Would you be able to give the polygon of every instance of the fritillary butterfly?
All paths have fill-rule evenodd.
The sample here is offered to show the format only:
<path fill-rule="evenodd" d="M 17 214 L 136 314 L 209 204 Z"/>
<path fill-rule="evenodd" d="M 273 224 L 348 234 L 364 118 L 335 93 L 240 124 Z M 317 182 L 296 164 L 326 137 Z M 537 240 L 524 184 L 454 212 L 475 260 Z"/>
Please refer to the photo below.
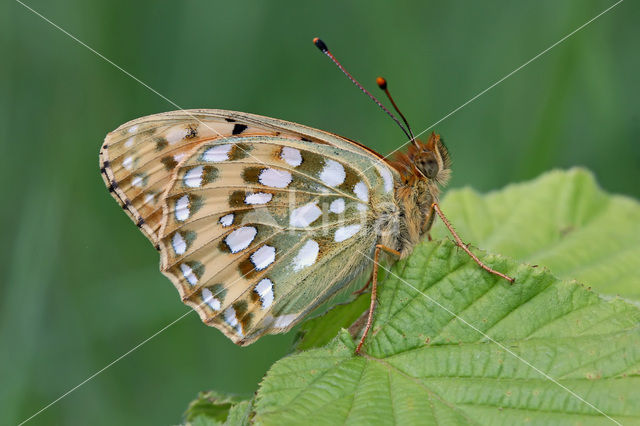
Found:
<path fill-rule="evenodd" d="M 287 332 L 306 315 L 370 267 L 384 249 L 396 258 L 406 257 L 430 229 L 436 213 L 441 214 L 437 204 L 439 188 L 449 177 L 450 163 L 446 147 L 440 137 L 433 133 L 425 144 L 415 139 L 408 151 L 391 162 L 367 147 L 344 137 L 291 122 L 240 112 L 203 109 L 163 113 L 132 120 L 108 134 L 100 151 L 100 169 L 108 190 L 161 254 L 161 270 L 176 286 L 184 303 L 194 308 L 206 324 L 218 328 L 236 344 L 247 345 L 266 334 Z M 377 268 L 373 267 L 372 305 L 358 351 L 371 324 L 377 279 Z M 314 42 L 335 61 L 321 41 Z"/>

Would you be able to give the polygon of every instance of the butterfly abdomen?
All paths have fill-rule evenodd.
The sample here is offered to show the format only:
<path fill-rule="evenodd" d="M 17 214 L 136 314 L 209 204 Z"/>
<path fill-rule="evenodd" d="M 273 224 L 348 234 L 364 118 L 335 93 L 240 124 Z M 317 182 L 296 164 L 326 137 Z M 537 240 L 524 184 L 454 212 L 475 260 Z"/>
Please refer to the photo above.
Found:
<path fill-rule="evenodd" d="M 377 217 L 375 228 L 379 236 L 378 243 L 401 253 L 401 258 L 408 256 L 416 245 L 420 242 L 431 226 L 430 213 L 430 205 L 437 200 L 433 190 L 429 187 L 429 183 L 423 180 L 419 180 L 410 185 L 400 184 L 396 187 L 394 202 L 380 205 L 376 212 Z"/>

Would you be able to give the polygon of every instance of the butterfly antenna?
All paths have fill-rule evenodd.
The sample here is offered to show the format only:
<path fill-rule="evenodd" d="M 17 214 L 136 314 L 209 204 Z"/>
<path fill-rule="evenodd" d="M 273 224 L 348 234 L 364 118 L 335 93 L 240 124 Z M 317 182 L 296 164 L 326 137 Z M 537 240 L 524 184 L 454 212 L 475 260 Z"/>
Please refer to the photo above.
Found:
<path fill-rule="evenodd" d="M 326 44 L 320 39 L 316 37 L 313 41 L 317 48 L 323 53 L 330 58 L 339 69 L 364 93 L 372 100 L 388 115 L 396 122 L 408 138 L 413 141 L 414 139 L 411 133 L 407 131 L 402 124 L 393 113 L 392 113 L 373 95 L 362 86 L 341 64 L 333 55 L 329 50 Z"/>
<path fill-rule="evenodd" d="M 376 82 L 380 89 L 384 91 L 394 108 L 402 119 L 410 135 L 411 143 L 417 144 L 415 137 L 406 118 L 399 109 L 391 95 L 388 89 L 387 85 L 387 81 L 381 77 L 377 77 Z"/>

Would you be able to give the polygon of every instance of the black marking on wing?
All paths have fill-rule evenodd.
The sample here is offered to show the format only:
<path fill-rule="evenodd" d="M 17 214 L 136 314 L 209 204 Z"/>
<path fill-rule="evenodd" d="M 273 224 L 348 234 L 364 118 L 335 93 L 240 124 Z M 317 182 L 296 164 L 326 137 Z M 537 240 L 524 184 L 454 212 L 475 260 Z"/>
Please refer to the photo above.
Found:
<path fill-rule="evenodd" d="M 240 134 L 246 130 L 248 126 L 247 125 L 239 124 L 235 124 L 233 129 L 232 132 L 233 135 L 237 135 Z"/>

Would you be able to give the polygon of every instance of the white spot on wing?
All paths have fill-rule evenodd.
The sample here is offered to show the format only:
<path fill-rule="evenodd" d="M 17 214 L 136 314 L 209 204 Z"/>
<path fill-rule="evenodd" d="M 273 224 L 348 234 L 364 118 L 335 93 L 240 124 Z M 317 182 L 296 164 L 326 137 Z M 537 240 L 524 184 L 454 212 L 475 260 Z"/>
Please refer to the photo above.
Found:
<path fill-rule="evenodd" d="M 155 195 L 157 194 L 151 193 L 147 193 L 143 201 L 145 203 L 151 203 L 151 202 L 155 203 Z"/>
<path fill-rule="evenodd" d="M 312 202 L 292 210 L 290 215 L 289 222 L 290 226 L 295 227 L 306 227 L 313 223 L 317 219 L 321 216 L 322 212 L 320 208 L 314 203 L 316 202 Z"/>
<path fill-rule="evenodd" d="M 124 146 L 127 148 L 129 148 L 133 146 L 134 140 L 135 139 L 134 137 L 130 137 L 125 143 Z"/>
<path fill-rule="evenodd" d="M 276 251 L 274 247 L 266 245 L 264 245 L 254 252 L 250 257 L 251 261 L 254 265 L 256 270 L 262 270 L 269 266 L 275 259 L 275 253 Z"/>
<path fill-rule="evenodd" d="M 330 207 L 330 211 L 337 214 L 343 213 L 345 209 L 345 203 L 344 199 L 340 198 L 331 202 Z"/>
<path fill-rule="evenodd" d="M 198 166 L 189 170 L 184 176 L 184 184 L 188 187 L 195 188 L 201 186 L 202 182 L 203 166 Z"/>
<path fill-rule="evenodd" d="M 272 303 L 274 299 L 273 284 L 271 280 L 267 278 L 264 278 L 257 284 L 254 290 L 260 297 L 262 306 L 262 309 L 267 309 Z"/>
<path fill-rule="evenodd" d="M 222 145 L 217 145 L 210 148 L 205 151 L 202 156 L 202 160 L 209 162 L 220 162 L 225 161 L 229 159 L 229 152 L 232 146 L 231 144 L 224 144 Z"/>
<path fill-rule="evenodd" d="M 248 247 L 251 243 L 255 237 L 257 233 L 257 228 L 248 226 L 246 227 L 242 227 L 237 229 L 232 232 L 225 238 L 225 242 L 230 249 L 232 253 L 236 253 Z"/>
<path fill-rule="evenodd" d="M 189 218 L 190 214 L 189 205 L 189 199 L 188 195 L 184 195 L 176 201 L 175 208 L 175 216 L 178 221 L 184 221 Z"/>
<path fill-rule="evenodd" d="M 175 155 L 174 154 L 174 159 L 178 164 L 184 158 L 186 154 L 184 153 L 180 153 Z"/>
<path fill-rule="evenodd" d="M 208 288 L 203 288 L 201 295 L 202 293 L 203 302 L 207 304 L 212 309 L 216 311 L 220 310 L 221 304 L 220 300 L 214 297 L 212 293 Z"/>
<path fill-rule="evenodd" d="M 173 237 L 172 240 L 172 246 L 176 255 L 183 255 L 186 250 L 187 246 L 186 242 L 182 236 L 179 232 L 176 232 Z"/>
<path fill-rule="evenodd" d="M 316 241 L 312 240 L 308 240 L 301 248 L 293 260 L 293 267 L 294 271 L 298 271 L 306 267 L 314 264 L 317 258 L 319 251 L 319 245 Z"/>
<path fill-rule="evenodd" d="M 222 217 L 221 217 L 219 221 L 220 223 L 223 227 L 227 227 L 231 225 L 233 222 L 234 218 L 234 214 L 228 214 Z"/>
<path fill-rule="evenodd" d="M 122 165 L 126 170 L 132 170 L 133 166 L 133 157 L 129 156 L 123 160 Z"/>
<path fill-rule="evenodd" d="M 183 275 L 190 285 L 194 285 L 197 284 L 198 280 L 191 267 L 185 263 L 182 263 L 180 266 L 181 272 L 182 270 Z"/>
<path fill-rule="evenodd" d="M 272 198 L 274 194 L 266 193 L 254 193 L 252 194 L 248 194 L 245 198 L 245 203 L 248 204 L 252 205 L 257 204 L 265 204 L 269 202 Z"/>
<path fill-rule="evenodd" d="M 225 310 L 224 315 L 224 319 L 227 324 L 236 329 L 237 332 L 240 337 L 243 337 L 242 328 L 241 324 L 238 321 L 235 309 L 231 306 Z"/>
<path fill-rule="evenodd" d="M 273 327 L 276 328 L 285 328 L 289 326 L 297 317 L 299 315 L 295 314 L 288 314 L 286 315 L 282 315 L 274 317 L 274 322 Z"/>
<path fill-rule="evenodd" d="M 292 176 L 290 172 L 284 170 L 280 170 L 268 168 L 262 170 L 259 176 L 259 182 L 263 185 L 278 188 L 283 188 L 287 187 L 292 180 Z"/>
<path fill-rule="evenodd" d="M 366 211 L 368 209 L 366 204 L 360 203 L 358 203 L 357 208 L 360 211 Z"/>
<path fill-rule="evenodd" d="M 180 125 L 181 126 L 175 126 L 169 129 L 165 134 L 165 138 L 169 144 L 173 144 L 182 140 L 186 137 L 188 130 L 184 126 Z"/>
<path fill-rule="evenodd" d="M 138 187 L 140 188 L 144 187 L 144 181 L 143 177 L 139 175 L 135 175 L 132 180 L 131 182 L 132 186 Z"/>
<path fill-rule="evenodd" d="M 343 183 L 346 177 L 346 173 L 342 165 L 336 161 L 329 159 L 325 159 L 325 165 L 319 176 L 322 182 L 327 185 L 333 187 L 337 186 Z"/>
<path fill-rule="evenodd" d="M 138 125 L 133 125 L 135 126 L 131 126 L 128 130 L 129 133 L 135 133 L 138 129 Z"/>
<path fill-rule="evenodd" d="M 361 224 L 353 224 L 355 225 L 350 225 L 338 228 L 335 233 L 334 238 L 335 242 L 341 242 L 346 240 L 350 238 L 358 232 L 361 228 Z"/>
<path fill-rule="evenodd" d="M 364 182 L 360 181 L 354 187 L 354 192 L 359 199 L 365 202 L 368 202 L 369 198 L 368 188 L 366 184 Z"/>
<path fill-rule="evenodd" d="M 230 307 L 225 310 L 224 314 L 224 318 L 225 320 L 230 326 L 235 327 L 238 323 L 235 310 L 233 307 Z"/>
<path fill-rule="evenodd" d="M 387 193 L 392 191 L 394 187 L 393 178 L 393 177 L 390 171 L 387 167 L 377 164 L 376 163 L 376 168 L 383 180 L 384 184 L 384 188 Z"/>
<path fill-rule="evenodd" d="M 301 152 L 297 149 L 289 147 L 283 147 L 281 154 L 281 159 L 290 165 L 294 167 L 299 166 L 302 162 Z"/>

